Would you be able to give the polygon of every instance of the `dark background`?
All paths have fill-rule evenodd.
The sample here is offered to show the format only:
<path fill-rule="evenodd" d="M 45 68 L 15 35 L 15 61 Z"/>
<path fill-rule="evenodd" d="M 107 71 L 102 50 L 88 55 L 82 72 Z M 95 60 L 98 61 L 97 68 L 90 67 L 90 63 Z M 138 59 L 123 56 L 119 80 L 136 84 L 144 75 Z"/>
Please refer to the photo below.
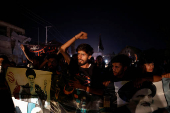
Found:
<path fill-rule="evenodd" d="M 70 1 L 60 1 L 53 0 L 39 1 L 17 0 L 13 1 L 2 1 L 0 5 L 0 20 L 11 23 L 26 30 L 26 36 L 32 38 L 32 41 L 38 41 L 38 33 L 41 42 L 45 42 L 46 32 L 45 26 L 53 26 L 48 28 L 48 41 L 55 39 L 56 40 L 62 43 L 64 43 L 75 35 L 81 31 L 88 32 L 88 40 L 76 40 L 76 46 L 81 43 L 89 43 L 94 49 L 96 53 L 98 49 L 99 34 L 101 34 L 101 37 L 104 48 L 104 54 L 112 53 L 113 52 L 117 54 L 119 52 L 127 45 L 136 47 L 142 50 L 149 49 L 149 48 L 162 49 L 166 48 L 169 44 L 170 29 L 170 25 L 169 20 L 170 20 L 169 13 L 170 9 L 167 2 L 131 2 L 125 2 L 120 3 L 112 1 L 108 2 L 100 1 L 102 2 L 82 1 L 76 1 L 78 2 Z M 39 32 L 37 31 L 39 27 Z"/>

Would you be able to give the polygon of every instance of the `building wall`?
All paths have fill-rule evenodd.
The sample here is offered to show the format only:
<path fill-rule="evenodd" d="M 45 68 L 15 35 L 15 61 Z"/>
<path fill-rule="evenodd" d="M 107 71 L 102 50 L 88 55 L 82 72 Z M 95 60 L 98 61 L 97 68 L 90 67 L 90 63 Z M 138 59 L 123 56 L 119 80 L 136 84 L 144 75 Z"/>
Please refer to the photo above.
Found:
<path fill-rule="evenodd" d="M 7 56 L 11 62 L 12 61 L 13 61 L 17 63 L 22 62 L 22 60 L 26 59 L 26 58 L 23 53 L 20 47 L 20 44 L 26 39 L 27 39 L 29 38 L 24 36 L 25 34 L 25 30 L 21 28 L 8 23 L 0 20 L 0 52 L 1 56 L 2 54 Z M 11 41 L 13 41 L 13 53 L 12 50 L 12 45 Z"/>
<path fill-rule="evenodd" d="M 2 47 L 6 49 L 11 49 L 11 43 L 9 41 L 5 41 L 1 40 L 0 43 L 0 47 Z"/>
<path fill-rule="evenodd" d="M 4 34 L 9 37 L 11 37 L 11 33 L 14 31 L 18 34 L 25 35 L 25 30 L 21 28 L 8 23 L 4 22 L 0 20 L 0 25 L 2 30 L 3 28 L 6 33 Z"/>

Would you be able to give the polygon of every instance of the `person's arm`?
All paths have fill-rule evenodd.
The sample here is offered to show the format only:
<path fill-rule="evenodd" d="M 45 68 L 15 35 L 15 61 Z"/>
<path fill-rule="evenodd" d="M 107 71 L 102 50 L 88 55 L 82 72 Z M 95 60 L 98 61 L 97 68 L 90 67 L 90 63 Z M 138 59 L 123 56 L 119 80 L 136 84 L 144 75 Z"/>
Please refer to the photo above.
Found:
<path fill-rule="evenodd" d="M 83 32 L 81 32 L 79 33 L 69 40 L 59 48 L 59 50 L 57 54 L 61 53 L 64 57 L 67 63 L 69 64 L 70 62 L 70 56 L 66 53 L 66 49 L 74 42 L 76 41 L 74 40 L 81 39 L 87 39 L 87 33 Z"/>
<path fill-rule="evenodd" d="M 166 73 L 162 75 L 161 78 L 170 78 L 170 73 Z"/>
<path fill-rule="evenodd" d="M 161 80 L 162 78 L 162 77 L 157 75 L 153 75 L 153 77 L 148 77 L 142 78 L 141 77 L 142 81 L 146 81 L 157 82 Z"/>
<path fill-rule="evenodd" d="M 153 77 L 148 77 L 136 79 L 134 82 L 134 86 L 136 87 L 140 87 L 141 85 L 144 81 L 157 82 L 162 80 L 162 78 L 170 78 L 170 73 L 167 73 L 160 76 L 158 75 L 153 75 Z"/>
<path fill-rule="evenodd" d="M 27 55 L 25 51 L 25 47 L 21 44 L 20 46 L 26 58 L 32 63 L 33 63 L 33 59 L 32 61 Z"/>
<path fill-rule="evenodd" d="M 43 62 L 43 64 L 42 62 L 38 69 L 43 69 L 43 68 L 48 61 L 47 57 Z"/>
<path fill-rule="evenodd" d="M 144 79 L 151 81 L 152 82 L 157 82 L 162 80 L 162 78 L 170 78 L 170 73 L 167 73 L 160 76 L 156 75 L 153 75 L 153 79 L 152 77 L 148 78 L 150 77 Z"/>

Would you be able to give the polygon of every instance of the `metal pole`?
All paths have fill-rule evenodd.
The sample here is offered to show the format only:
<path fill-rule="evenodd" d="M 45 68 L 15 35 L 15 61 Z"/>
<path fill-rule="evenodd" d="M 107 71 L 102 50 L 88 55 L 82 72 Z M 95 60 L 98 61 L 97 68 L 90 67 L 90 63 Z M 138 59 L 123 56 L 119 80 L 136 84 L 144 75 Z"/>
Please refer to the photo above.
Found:
<path fill-rule="evenodd" d="M 52 27 L 50 26 L 46 26 L 46 40 L 45 44 L 47 45 L 47 27 Z"/>
<path fill-rule="evenodd" d="M 46 39 L 45 43 L 47 46 L 47 25 L 46 28 Z"/>
<path fill-rule="evenodd" d="M 39 45 L 39 26 L 38 28 L 38 47 Z"/>

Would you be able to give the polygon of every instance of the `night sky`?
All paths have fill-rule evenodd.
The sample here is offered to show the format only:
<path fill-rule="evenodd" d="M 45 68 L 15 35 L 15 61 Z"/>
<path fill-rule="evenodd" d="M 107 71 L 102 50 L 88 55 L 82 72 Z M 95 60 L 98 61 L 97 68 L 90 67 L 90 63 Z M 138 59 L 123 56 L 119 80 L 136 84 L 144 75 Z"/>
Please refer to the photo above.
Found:
<path fill-rule="evenodd" d="M 75 35 L 81 31 L 88 32 L 88 40 L 76 40 L 76 47 L 81 43 L 89 43 L 94 49 L 96 53 L 98 49 L 99 34 L 101 34 L 101 37 L 104 48 L 103 54 L 113 53 L 113 52 L 117 54 L 119 52 L 127 45 L 136 47 L 142 50 L 149 49 L 149 48 L 162 49 L 166 48 L 167 41 L 170 35 L 170 20 L 169 13 L 170 9 L 168 3 L 158 2 L 147 3 L 137 2 L 118 3 L 111 1 L 113 2 L 95 2 L 81 1 L 77 2 L 69 1 L 71 2 L 63 1 L 62 2 L 52 0 L 35 2 L 26 0 L 21 1 L 11 2 L 6 1 L 2 2 L 0 10 L 0 20 L 13 24 L 22 28 L 26 30 L 26 36 L 32 38 L 32 41 L 38 41 L 38 27 L 39 29 L 39 33 L 40 41 L 45 42 L 45 38 L 46 34 L 45 26 L 53 26 L 48 29 L 48 41 L 54 39 L 62 43 L 64 43 Z"/>

